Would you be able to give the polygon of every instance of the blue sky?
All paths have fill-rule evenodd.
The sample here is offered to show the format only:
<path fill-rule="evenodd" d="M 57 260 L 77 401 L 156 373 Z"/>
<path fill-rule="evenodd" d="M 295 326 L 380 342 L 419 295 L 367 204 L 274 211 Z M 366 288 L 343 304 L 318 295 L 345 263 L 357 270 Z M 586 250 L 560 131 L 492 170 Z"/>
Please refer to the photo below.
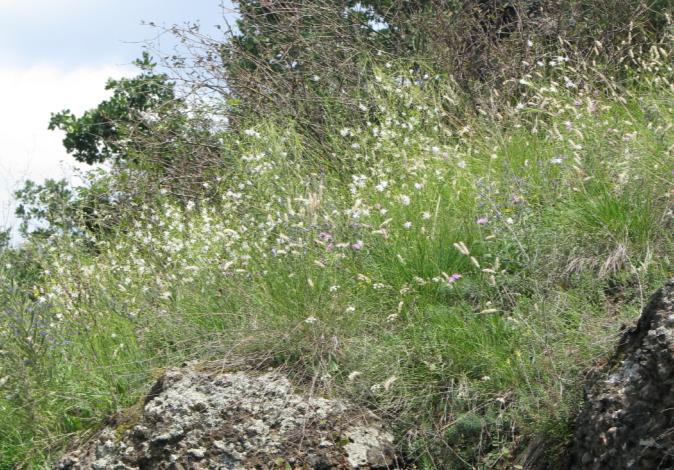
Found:
<path fill-rule="evenodd" d="M 130 62 L 141 55 L 143 42 L 155 38 L 157 31 L 140 23 L 144 20 L 167 26 L 197 21 L 202 25 L 202 31 L 217 33 L 214 25 L 223 23 L 223 13 L 231 23 L 234 18 L 232 2 L 214 0 L 0 0 L 0 101 L 2 108 L 0 115 L 0 226 L 15 225 L 11 195 L 27 178 L 39 181 L 48 177 L 75 180 L 76 164 L 61 147 L 61 135 L 47 129 L 50 113 L 66 108 L 78 113 L 95 106 L 106 97 L 104 86 L 107 78 L 133 75 L 135 71 Z M 161 36 L 157 43 L 162 50 L 170 50 L 175 44 L 170 36 Z"/>
<path fill-rule="evenodd" d="M 141 25 L 142 19 L 169 26 L 187 21 L 199 21 L 206 30 L 214 31 L 213 25 L 222 24 L 223 12 L 219 0 L 0 0 L 0 57 L 16 65 L 29 65 L 37 63 L 50 63 L 62 66 L 125 65 L 139 55 L 140 43 L 154 36 L 153 29 Z M 233 8 L 230 2 L 225 2 L 225 13 Z"/>

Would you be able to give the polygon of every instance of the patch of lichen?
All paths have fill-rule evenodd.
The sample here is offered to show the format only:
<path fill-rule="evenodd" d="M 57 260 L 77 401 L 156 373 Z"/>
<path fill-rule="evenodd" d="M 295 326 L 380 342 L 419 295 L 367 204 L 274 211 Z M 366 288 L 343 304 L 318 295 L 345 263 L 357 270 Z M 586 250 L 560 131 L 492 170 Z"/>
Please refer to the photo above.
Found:
<path fill-rule="evenodd" d="M 132 405 L 118 412 L 111 418 L 110 422 L 114 426 L 116 439 L 121 440 L 125 432 L 133 428 L 141 419 L 143 412 L 144 406 L 147 400 L 147 395 L 143 395 Z M 154 368 L 150 373 L 150 377 L 154 383 L 161 378 L 165 372 L 165 368 Z"/>
<path fill-rule="evenodd" d="M 114 418 L 115 436 L 118 441 L 121 440 L 125 433 L 136 425 L 140 420 L 142 416 L 144 405 L 144 399 L 139 399 L 135 404 L 119 412 Z"/>

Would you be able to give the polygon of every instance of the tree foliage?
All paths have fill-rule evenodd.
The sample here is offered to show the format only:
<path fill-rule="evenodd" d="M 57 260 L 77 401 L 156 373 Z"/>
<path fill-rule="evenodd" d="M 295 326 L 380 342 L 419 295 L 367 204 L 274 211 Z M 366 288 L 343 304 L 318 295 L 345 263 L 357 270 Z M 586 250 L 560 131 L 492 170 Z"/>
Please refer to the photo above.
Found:
<path fill-rule="evenodd" d="M 238 32 L 228 41 L 220 44 L 224 78 L 228 93 L 240 103 L 233 116 L 248 115 L 266 115 L 272 108 L 285 110 L 287 115 L 315 132 L 330 120 L 330 115 L 348 114 L 364 91 L 364 77 L 369 69 L 369 57 L 386 48 L 388 29 L 374 29 L 375 11 L 367 8 L 355 8 L 358 3 L 350 0 L 302 2 L 289 0 L 269 2 L 261 1 L 239 1 Z"/>
<path fill-rule="evenodd" d="M 243 114 L 268 115 L 271 110 L 284 113 L 314 133 L 337 115 L 350 119 L 358 102 L 366 100 L 366 77 L 374 59 L 381 65 L 387 61 L 400 59 L 425 66 L 436 73 L 450 75 L 478 104 L 485 92 L 497 88 L 511 96 L 517 93 L 517 87 L 507 85 L 511 78 L 527 73 L 534 57 L 555 53 L 560 46 L 586 54 L 599 42 L 604 49 L 605 65 L 613 75 L 624 72 L 618 60 L 637 40 L 650 45 L 653 34 L 660 34 L 668 8 L 662 0 L 648 2 L 633 0 L 617 3 L 611 0 L 584 1 L 520 0 L 369 0 L 357 1 L 238 0 L 240 18 L 230 38 L 209 43 L 222 57 L 223 91 L 244 105 L 235 110 Z M 190 30 L 182 30 L 183 38 L 190 37 Z"/>
<path fill-rule="evenodd" d="M 169 112 L 180 108 L 181 101 L 176 99 L 174 85 L 165 74 L 154 72 L 155 64 L 146 52 L 141 59 L 134 62 L 143 72 L 135 78 L 109 79 L 105 88 L 113 93 L 109 99 L 103 101 L 95 108 L 78 117 L 67 109 L 52 115 L 49 125 L 50 130 L 58 129 L 66 132 L 62 143 L 69 154 L 73 154 L 78 161 L 91 164 L 112 160 L 118 163 L 127 160 L 138 159 L 139 152 L 143 150 L 143 137 L 149 136 L 158 121 L 162 120 Z"/>
<path fill-rule="evenodd" d="M 46 238 L 57 233 L 70 233 L 77 228 L 77 207 L 75 203 L 75 194 L 66 181 L 62 180 L 47 179 L 43 184 L 38 184 L 30 180 L 26 182 L 22 188 L 16 191 L 14 195 L 19 204 L 16 210 L 17 217 L 21 220 L 20 232 L 25 238 L 30 236 Z"/>

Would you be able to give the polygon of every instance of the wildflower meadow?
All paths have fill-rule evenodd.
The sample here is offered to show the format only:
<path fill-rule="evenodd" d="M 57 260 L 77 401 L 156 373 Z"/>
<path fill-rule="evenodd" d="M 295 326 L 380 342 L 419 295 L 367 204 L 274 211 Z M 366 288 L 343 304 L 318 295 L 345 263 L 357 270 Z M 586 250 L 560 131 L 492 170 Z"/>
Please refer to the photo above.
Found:
<path fill-rule="evenodd" d="M 621 324 L 634 320 L 651 291 L 674 274 L 674 100 L 670 41 L 634 50 L 628 75 L 609 78 L 593 57 L 574 54 L 561 47 L 526 64 L 525 73 L 510 77 L 504 85 L 515 90 L 514 99 L 501 99 L 502 90 L 492 88 L 477 108 L 451 76 L 389 56 L 370 70 L 365 102 L 353 104 L 361 115 L 331 128 L 317 148 L 300 130 L 297 122 L 272 116 L 241 121 L 217 136 L 222 168 L 197 183 L 209 198 L 175 197 L 169 189 L 135 202 L 130 216 L 122 213 L 106 231 L 55 232 L 41 242 L 26 240 L 22 257 L 7 247 L 0 254 L 0 468 L 40 468 L 50 463 L 73 437 L 85 435 L 112 413 L 136 403 L 162 369 L 190 361 L 246 356 L 262 367 L 278 367 L 315 394 L 347 397 L 389 419 L 401 449 L 418 468 L 506 468 L 533 437 L 545 438 L 551 456 L 563 454 L 581 398 L 584 373 L 613 349 Z"/>

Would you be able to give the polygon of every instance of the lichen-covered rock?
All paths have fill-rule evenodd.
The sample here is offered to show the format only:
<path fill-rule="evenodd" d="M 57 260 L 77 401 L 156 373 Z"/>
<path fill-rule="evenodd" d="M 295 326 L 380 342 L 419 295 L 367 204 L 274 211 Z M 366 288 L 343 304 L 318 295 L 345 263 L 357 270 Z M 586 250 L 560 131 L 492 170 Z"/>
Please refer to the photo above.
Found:
<path fill-rule="evenodd" d="M 628 330 L 623 334 L 615 355 L 603 370 L 590 380 L 586 389 L 586 403 L 578 418 L 573 455 L 577 469 L 674 469 L 674 279 L 653 296 L 643 312 L 636 326 Z"/>
<path fill-rule="evenodd" d="M 398 468 L 393 450 L 393 438 L 372 413 L 357 409 L 344 401 L 304 396 L 295 392 L 287 378 L 279 373 L 227 372 L 191 366 L 167 371 L 156 383 L 135 412 L 134 423 L 129 423 L 127 418 L 111 423 L 60 461 L 57 469 L 266 469 L 353 469 Z"/>

